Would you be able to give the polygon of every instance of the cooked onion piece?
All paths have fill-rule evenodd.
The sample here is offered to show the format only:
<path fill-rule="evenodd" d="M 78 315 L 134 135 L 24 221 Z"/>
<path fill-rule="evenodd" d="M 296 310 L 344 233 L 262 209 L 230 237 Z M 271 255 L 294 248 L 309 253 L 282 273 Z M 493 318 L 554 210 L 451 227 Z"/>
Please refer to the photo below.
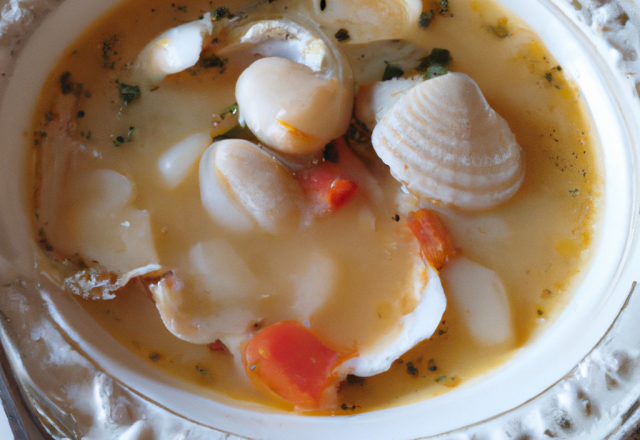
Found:
<path fill-rule="evenodd" d="M 71 203 L 65 217 L 65 222 L 68 233 L 67 240 L 63 246 L 88 261 L 95 261 L 112 272 L 120 276 L 140 268 L 158 264 L 158 257 L 155 248 L 148 212 L 131 207 L 134 191 L 132 183 L 123 175 L 109 169 L 98 169 L 79 177 L 72 187 L 68 196 Z"/>
<path fill-rule="evenodd" d="M 348 128 L 350 120 L 353 96 L 352 90 L 346 87 L 336 79 L 326 79 L 322 75 L 315 73 L 308 67 L 283 58 L 269 57 L 257 61 L 244 71 L 237 82 L 236 91 L 236 98 L 243 116 L 252 132 L 264 143 L 283 153 L 299 155 L 313 154 L 321 150 L 330 141 L 344 134 Z"/>
<path fill-rule="evenodd" d="M 379 156 L 391 169 L 393 176 L 411 192 L 421 198 L 431 200 L 465 210 L 478 210 L 490 208 L 507 200 L 515 194 L 524 179 L 524 155 L 508 125 L 488 104 L 476 83 L 463 73 L 451 73 L 421 83 L 411 89 L 391 107 L 374 129 L 371 142 Z"/>
<path fill-rule="evenodd" d="M 466 324 L 471 334 L 477 342 L 483 345 L 492 345 L 511 342 L 515 338 L 510 307 L 505 288 L 500 278 L 494 271 L 484 267 L 466 258 L 462 257 L 455 260 L 443 269 L 442 274 L 451 301 L 466 319 Z"/>
<path fill-rule="evenodd" d="M 317 0 L 313 0 L 314 17 L 316 21 L 328 29 L 327 34 L 334 35 L 339 29 L 346 29 L 350 38 L 345 41 L 355 43 L 365 43 L 370 41 L 403 39 L 412 27 L 417 26 L 422 9 L 422 0 L 347 0 L 322 2 Z"/>
<path fill-rule="evenodd" d="M 422 82 L 421 78 L 415 77 L 413 78 L 396 78 L 386 81 L 382 81 L 361 85 L 358 89 L 355 107 L 355 114 L 358 120 L 364 123 L 372 130 L 376 125 L 395 103 L 412 88 Z"/>
<path fill-rule="evenodd" d="M 212 219 L 231 230 L 240 231 L 249 231 L 257 226 L 267 233 L 276 234 L 285 232 L 298 224 L 302 199 L 300 188 L 287 169 L 257 146 L 247 141 L 234 139 L 220 141 L 211 145 L 204 154 L 200 162 L 200 187 L 202 203 Z"/>
<path fill-rule="evenodd" d="M 211 35 L 213 29 L 210 14 L 206 12 L 202 19 L 187 23 L 165 31 L 148 44 L 138 57 L 137 68 L 153 83 L 159 82 L 168 75 L 180 72 L 195 65 L 199 60 L 205 35 Z"/>
<path fill-rule="evenodd" d="M 197 162 L 203 153 L 211 143 L 211 135 L 207 132 L 197 133 L 184 139 L 176 144 L 161 156 L 157 164 L 158 168 L 165 183 L 168 188 L 173 189 L 180 185 L 186 179 Z"/>

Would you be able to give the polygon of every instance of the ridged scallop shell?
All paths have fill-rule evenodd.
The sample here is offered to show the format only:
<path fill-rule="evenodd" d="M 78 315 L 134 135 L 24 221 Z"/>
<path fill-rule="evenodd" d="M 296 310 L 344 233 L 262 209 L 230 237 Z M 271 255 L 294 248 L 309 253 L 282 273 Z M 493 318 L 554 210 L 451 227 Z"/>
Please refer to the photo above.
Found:
<path fill-rule="evenodd" d="M 460 73 L 451 73 L 420 83 L 408 92 L 395 104 L 375 127 L 372 137 L 373 145 L 378 155 L 391 169 L 392 175 L 418 197 L 432 200 L 464 210 L 478 210 L 490 208 L 504 202 L 516 193 L 524 178 L 524 155 L 506 121 L 489 106 L 476 83 L 467 75 Z"/>

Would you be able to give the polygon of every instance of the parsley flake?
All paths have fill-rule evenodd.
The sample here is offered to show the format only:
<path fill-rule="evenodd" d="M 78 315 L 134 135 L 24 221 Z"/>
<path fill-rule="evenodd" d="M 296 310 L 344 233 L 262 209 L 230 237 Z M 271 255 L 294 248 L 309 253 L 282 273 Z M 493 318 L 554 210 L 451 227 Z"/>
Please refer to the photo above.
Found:
<path fill-rule="evenodd" d="M 435 16 L 433 10 L 429 10 L 431 11 L 425 12 L 423 11 L 420 16 L 419 19 L 418 23 L 419 27 L 425 29 L 430 25 L 433 20 Z"/>
<path fill-rule="evenodd" d="M 341 28 L 336 32 L 335 37 L 338 40 L 336 41 L 342 42 L 347 40 L 351 38 L 347 29 Z"/>
<path fill-rule="evenodd" d="M 141 98 L 141 91 L 139 86 L 135 85 L 130 85 L 123 83 L 118 82 L 120 96 L 124 102 L 124 105 L 127 106 L 131 101 Z"/>

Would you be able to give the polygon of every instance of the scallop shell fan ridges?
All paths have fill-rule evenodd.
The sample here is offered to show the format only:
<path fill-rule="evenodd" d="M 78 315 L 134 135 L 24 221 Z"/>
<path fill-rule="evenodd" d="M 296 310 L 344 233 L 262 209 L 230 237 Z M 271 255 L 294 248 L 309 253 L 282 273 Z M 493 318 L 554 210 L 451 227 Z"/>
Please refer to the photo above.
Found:
<path fill-rule="evenodd" d="M 516 193 L 524 178 L 524 155 L 508 125 L 488 104 L 476 83 L 467 75 L 460 73 L 449 74 L 423 82 L 413 88 L 395 104 L 376 126 L 373 132 L 372 141 L 377 154 L 391 169 L 391 174 L 416 196 L 465 210 L 478 210 L 490 208 L 504 202 Z"/>

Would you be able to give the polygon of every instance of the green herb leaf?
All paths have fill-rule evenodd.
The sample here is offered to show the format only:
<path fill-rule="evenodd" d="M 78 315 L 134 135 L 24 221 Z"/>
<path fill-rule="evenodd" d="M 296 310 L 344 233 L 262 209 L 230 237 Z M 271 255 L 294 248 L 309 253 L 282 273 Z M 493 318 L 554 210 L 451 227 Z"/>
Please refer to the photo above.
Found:
<path fill-rule="evenodd" d="M 438 76 L 442 76 L 448 73 L 449 72 L 446 68 L 436 64 L 437 65 L 430 66 L 425 73 L 423 77 L 426 80 L 431 79 Z"/>
<path fill-rule="evenodd" d="M 212 18 L 217 21 L 226 18 L 230 17 L 230 11 L 228 7 L 218 7 L 212 14 Z"/>
<path fill-rule="evenodd" d="M 410 375 L 414 376 L 418 375 L 419 371 L 418 370 L 413 364 L 412 362 L 407 362 L 406 365 L 407 371 Z"/>
<path fill-rule="evenodd" d="M 385 81 L 390 80 L 394 78 L 398 78 L 403 76 L 404 75 L 404 71 L 398 66 L 397 65 L 387 64 L 383 75 L 382 81 Z"/>
<path fill-rule="evenodd" d="M 235 115 L 238 112 L 239 108 L 237 103 L 234 103 L 234 104 L 230 106 L 223 110 L 223 111 L 220 115 L 221 119 L 223 119 L 224 120 L 227 114 Z"/>
<path fill-rule="evenodd" d="M 76 83 L 71 81 L 71 72 L 64 72 L 61 76 L 59 81 L 61 87 L 61 91 L 63 95 L 67 95 L 72 93 L 77 96 L 82 93 L 83 85 L 80 83 Z"/>
<path fill-rule="evenodd" d="M 441 8 L 439 12 L 440 15 L 445 15 L 449 10 L 449 1 L 447 0 L 444 0 L 440 1 L 440 8 Z"/>
<path fill-rule="evenodd" d="M 432 9 L 431 11 L 425 12 L 423 11 L 420 16 L 419 21 L 418 23 L 419 27 L 424 29 L 428 27 L 431 23 L 433 20 L 435 15 Z"/>
<path fill-rule="evenodd" d="M 203 374 L 210 375 L 211 375 L 211 373 L 205 369 L 201 368 L 197 365 L 195 366 L 198 371 Z"/>
<path fill-rule="evenodd" d="M 451 63 L 452 59 L 449 51 L 445 49 L 438 48 L 434 48 L 429 55 L 421 59 L 419 65 L 415 68 L 419 72 L 427 72 L 430 67 L 438 67 L 438 69 L 433 69 L 431 73 L 432 75 L 431 77 L 440 75 L 441 74 L 447 73 L 445 68 Z"/>
<path fill-rule="evenodd" d="M 123 83 L 118 82 L 119 90 L 120 95 L 123 101 L 125 106 L 129 105 L 130 102 L 141 97 L 141 92 L 140 87 L 136 85 L 134 86 Z"/>
<path fill-rule="evenodd" d="M 338 40 L 336 41 L 342 42 L 347 40 L 351 38 L 347 29 L 341 28 L 336 32 L 335 37 Z"/>

